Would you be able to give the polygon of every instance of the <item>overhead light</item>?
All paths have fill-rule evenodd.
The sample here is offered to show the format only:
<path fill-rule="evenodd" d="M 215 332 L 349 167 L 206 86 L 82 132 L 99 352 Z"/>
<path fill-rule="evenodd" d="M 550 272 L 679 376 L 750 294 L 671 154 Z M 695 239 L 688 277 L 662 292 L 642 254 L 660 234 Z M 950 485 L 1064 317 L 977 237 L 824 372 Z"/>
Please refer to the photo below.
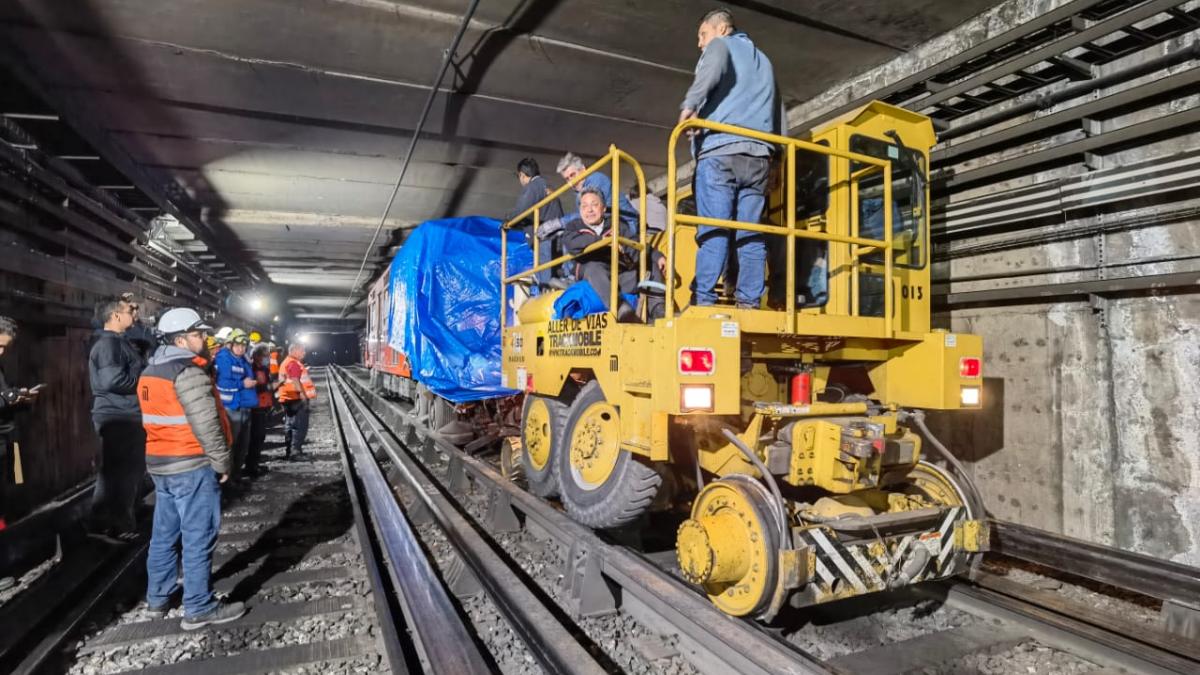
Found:
<path fill-rule="evenodd" d="M 255 311 L 262 311 L 265 306 L 265 302 L 262 297 L 256 296 L 251 299 L 250 302 L 251 308 Z"/>
<path fill-rule="evenodd" d="M 273 323 L 275 323 L 279 322 L 280 318 L 278 315 L 275 315 L 272 320 Z"/>
<path fill-rule="evenodd" d="M 311 340 L 311 336 L 307 334 L 302 334 L 298 336 L 299 342 L 304 345 L 310 344 Z"/>

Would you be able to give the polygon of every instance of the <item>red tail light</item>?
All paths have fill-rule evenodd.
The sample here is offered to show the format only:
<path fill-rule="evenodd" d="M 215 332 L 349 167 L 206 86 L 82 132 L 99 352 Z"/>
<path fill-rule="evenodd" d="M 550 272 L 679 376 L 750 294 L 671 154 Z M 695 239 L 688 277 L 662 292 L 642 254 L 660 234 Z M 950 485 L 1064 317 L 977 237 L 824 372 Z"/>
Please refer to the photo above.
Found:
<path fill-rule="evenodd" d="M 978 378 L 981 373 L 981 359 L 972 357 L 964 357 L 960 359 L 960 377 L 969 378 Z"/>
<path fill-rule="evenodd" d="M 715 369 L 715 351 L 708 349 L 694 349 L 684 348 L 679 351 L 679 370 L 681 374 L 700 375 L 708 375 L 713 373 Z"/>

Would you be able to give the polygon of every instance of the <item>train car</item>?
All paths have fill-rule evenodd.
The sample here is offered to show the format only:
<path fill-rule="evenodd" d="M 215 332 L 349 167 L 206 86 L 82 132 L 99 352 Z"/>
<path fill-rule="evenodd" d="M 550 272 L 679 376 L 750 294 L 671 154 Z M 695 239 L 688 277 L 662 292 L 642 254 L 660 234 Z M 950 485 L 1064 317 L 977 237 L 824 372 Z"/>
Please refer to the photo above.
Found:
<path fill-rule="evenodd" d="M 385 393 L 411 400 L 416 397 L 416 381 L 412 379 L 412 370 L 408 359 L 401 351 L 391 346 L 388 339 L 388 317 L 386 313 L 390 305 L 389 274 L 385 274 L 372 285 L 368 295 L 368 308 L 367 325 L 363 347 L 364 366 L 371 371 L 371 383 L 373 387 Z"/>
<path fill-rule="evenodd" d="M 421 224 L 410 234 L 382 276 L 370 287 L 363 357 L 373 388 L 384 395 L 413 401 L 419 419 L 446 440 L 474 451 L 511 452 L 504 439 L 518 437 L 517 427 L 523 394 L 502 386 L 500 370 L 500 222 L 486 218 L 470 217 L 433 220 Z M 508 265 L 513 271 L 532 261 L 528 248 L 517 242 L 509 251 Z"/>
<path fill-rule="evenodd" d="M 802 141 L 699 120 L 684 122 L 673 132 L 667 154 L 668 230 L 657 238 L 648 237 L 644 219 L 636 242 L 620 236 L 615 213 L 610 235 L 583 252 L 617 264 L 622 256 L 645 280 L 654 247 L 664 253 L 668 299 L 665 316 L 620 321 L 612 311 L 560 317 L 558 291 L 528 301 L 504 333 L 505 382 L 526 392 L 521 422 L 523 471 L 532 492 L 559 499 L 573 519 L 596 528 L 626 527 L 663 502 L 691 509 L 675 535 L 681 572 L 727 614 L 770 620 L 786 604 L 802 607 L 950 576 L 967 570 L 989 543 L 986 516 L 968 475 L 925 426 L 924 410 L 978 410 L 982 394 L 982 341 L 976 336 L 931 327 L 928 166 L 935 135 L 929 118 L 876 101 L 808 133 Z M 754 137 L 778 147 L 766 224 L 708 219 L 680 212 L 675 145 L 687 130 Z M 772 292 L 757 305 L 735 305 L 728 277 L 722 289 L 723 305 L 690 305 L 697 225 L 761 232 L 768 241 Z M 586 172 L 633 170 L 644 192 L 644 179 L 635 159 L 615 147 Z M 618 304 L 617 280 L 612 277 L 607 307 Z"/>

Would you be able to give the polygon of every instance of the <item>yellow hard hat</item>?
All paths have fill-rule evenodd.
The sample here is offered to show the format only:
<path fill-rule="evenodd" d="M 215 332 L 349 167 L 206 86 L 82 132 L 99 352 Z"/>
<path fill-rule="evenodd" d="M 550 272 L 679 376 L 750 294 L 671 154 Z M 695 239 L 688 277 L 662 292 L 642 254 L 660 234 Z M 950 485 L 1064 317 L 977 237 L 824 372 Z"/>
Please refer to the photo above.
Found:
<path fill-rule="evenodd" d="M 257 331 L 252 331 L 249 335 L 250 340 L 257 343 L 262 341 L 262 335 Z"/>

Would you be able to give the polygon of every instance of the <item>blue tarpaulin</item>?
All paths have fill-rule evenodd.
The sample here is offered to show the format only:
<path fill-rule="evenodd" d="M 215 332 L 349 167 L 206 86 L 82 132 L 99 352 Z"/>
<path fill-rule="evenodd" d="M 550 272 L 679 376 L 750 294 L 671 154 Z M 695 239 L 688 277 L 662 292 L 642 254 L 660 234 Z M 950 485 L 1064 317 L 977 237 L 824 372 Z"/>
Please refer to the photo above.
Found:
<path fill-rule="evenodd" d="M 605 302 L 586 281 L 580 281 L 567 288 L 554 302 L 552 318 L 556 320 L 566 318 L 578 319 L 590 314 L 608 311 Z"/>
<path fill-rule="evenodd" d="M 501 386 L 502 338 L 500 327 L 500 222 L 483 216 L 425 221 L 408 236 L 389 267 L 388 345 L 404 353 L 411 364 L 413 378 L 444 398 L 459 403 L 518 393 Z M 532 268 L 532 253 L 520 230 L 508 232 L 508 275 Z M 511 326 L 513 287 L 509 286 L 508 318 Z"/>

